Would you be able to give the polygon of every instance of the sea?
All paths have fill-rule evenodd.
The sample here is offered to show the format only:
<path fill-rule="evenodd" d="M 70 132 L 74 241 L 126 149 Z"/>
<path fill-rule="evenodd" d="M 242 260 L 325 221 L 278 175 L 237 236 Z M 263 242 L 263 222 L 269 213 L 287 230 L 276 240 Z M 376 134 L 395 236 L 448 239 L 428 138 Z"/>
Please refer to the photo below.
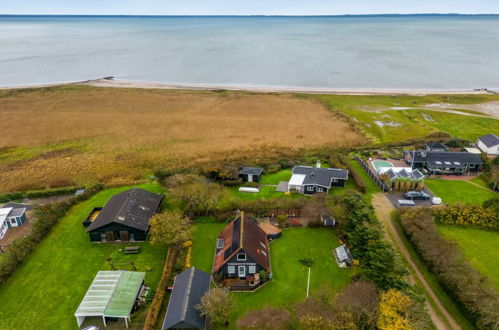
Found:
<path fill-rule="evenodd" d="M 112 76 L 119 80 L 193 85 L 351 89 L 400 89 L 455 90 L 480 88 L 499 89 L 499 16 L 491 15 L 470 16 L 456 15 L 376 15 L 368 16 L 285 17 L 281 16 L 225 16 L 221 17 L 183 16 L 179 17 L 157 16 L 0 16 L 0 87 L 80 81 Z"/>

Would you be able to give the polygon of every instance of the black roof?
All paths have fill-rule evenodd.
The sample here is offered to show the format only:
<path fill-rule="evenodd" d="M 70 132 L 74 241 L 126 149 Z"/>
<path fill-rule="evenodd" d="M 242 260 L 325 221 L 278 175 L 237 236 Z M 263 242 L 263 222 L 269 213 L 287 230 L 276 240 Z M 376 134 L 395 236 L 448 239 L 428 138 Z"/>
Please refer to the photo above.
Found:
<path fill-rule="evenodd" d="M 200 314 L 196 307 L 200 302 L 202 297 L 209 289 L 211 276 L 200 270 L 192 267 L 176 276 L 174 282 L 173 290 L 170 297 L 167 310 L 162 329 L 186 328 L 197 329 L 204 329 L 205 323 L 205 317 Z"/>
<path fill-rule="evenodd" d="M 427 147 L 431 149 L 444 149 L 446 150 L 447 148 L 443 143 L 435 142 L 430 142 L 426 144 Z"/>
<path fill-rule="evenodd" d="M 2 208 L 7 208 L 11 207 L 14 209 L 21 209 L 25 208 L 27 212 L 28 211 L 33 210 L 34 206 L 32 205 L 26 204 L 14 203 L 10 202 L 12 203 L 8 203 L 2 206 Z"/>
<path fill-rule="evenodd" d="M 479 140 L 480 140 L 489 148 L 495 146 L 499 144 L 499 138 L 497 135 L 493 134 L 487 134 L 487 135 L 480 137 Z"/>
<path fill-rule="evenodd" d="M 259 175 L 262 173 L 263 169 L 264 168 L 254 167 L 243 167 L 239 172 L 239 174 L 246 174 Z"/>
<path fill-rule="evenodd" d="M 335 178 L 343 180 L 348 180 L 348 170 L 342 169 L 324 168 L 320 168 L 308 166 L 297 166 L 299 165 L 293 167 L 292 174 L 302 174 L 306 175 L 306 176 L 302 184 L 305 185 L 318 185 L 326 187 L 331 187 L 332 179 Z"/>
<path fill-rule="evenodd" d="M 112 223 L 122 224 L 132 228 L 138 229 L 144 231 L 148 230 L 150 218 L 155 214 L 159 207 L 163 198 L 162 194 L 152 193 L 143 189 L 137 188 L 133 188 L 113 196 L 103 208 L 97 217 L 88 227 L 87 232 L 91 231 Z"/>
<path fill-rule="evenodd" d="M 425 162 L 431 167 L 445 167 L 460 168 L 464 168 L 466 164 L 474 164 L 481 165 L 483 164 L 481 160 L 479 155 L 467 152 L 448 152 L 426 151 L 418 151 L 414 152 L 410 152 L 410 154 L 413 158 L 414 162 L 419 163 Z"/>

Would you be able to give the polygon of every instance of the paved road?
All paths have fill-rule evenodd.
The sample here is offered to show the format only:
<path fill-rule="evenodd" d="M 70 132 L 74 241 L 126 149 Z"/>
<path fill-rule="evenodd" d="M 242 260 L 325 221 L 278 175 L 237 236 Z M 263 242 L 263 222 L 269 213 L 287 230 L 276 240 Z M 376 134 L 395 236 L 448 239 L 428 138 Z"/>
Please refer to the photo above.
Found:
<path fill-rule="evenodd" d="M 382 223 L 385 229 L 385 235 L 389 241 L 393 243 L 407 261 L 413 272 L 422 285 L 426 296 L 432 300 L 440 312 L 440 314 L 436 312 L 436 309 L 427 300 L 426 305 L 432 320 L 437 329 L 461 329 L 461 328 L 451 315 L 447 311 L 441 302 L 439 298 L 434 292 L 417 266 L 412 257 L 404 245 L 400 236 L 391 220 L 391 212 L 395 209 L 384 193 L 378 193 L 373 196 L 372 203 L 377 217 Z M 414 277 L 410 279 L 414 282 Z"/>

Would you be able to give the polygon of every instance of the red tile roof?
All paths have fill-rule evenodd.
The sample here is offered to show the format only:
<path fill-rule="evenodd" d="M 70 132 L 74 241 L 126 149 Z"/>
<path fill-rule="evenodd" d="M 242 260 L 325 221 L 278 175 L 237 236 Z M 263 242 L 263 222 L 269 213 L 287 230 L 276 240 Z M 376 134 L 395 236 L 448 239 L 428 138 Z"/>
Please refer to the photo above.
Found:
<path fill-rule="evenodd" d="M 213 271 L 216 272 L 232 258 L 237 253 L 242 250 L 250 256 L 257 263 L 268 272 L 270 271 L 269 249 L 269 245 L 266 233 L 253 221 L 242 212 L 235 220 L 228 224 L 217 238 L 224 241 L 224 246 L 216 251 L 215 261 Z"/>

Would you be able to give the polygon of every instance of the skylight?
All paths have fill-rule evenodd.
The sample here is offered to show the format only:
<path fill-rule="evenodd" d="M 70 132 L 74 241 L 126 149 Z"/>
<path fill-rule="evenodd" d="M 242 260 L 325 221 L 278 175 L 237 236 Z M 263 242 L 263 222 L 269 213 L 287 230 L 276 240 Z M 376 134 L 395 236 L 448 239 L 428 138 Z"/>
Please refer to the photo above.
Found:
<path fill-rule="evenodd" d="M 447 165 L 451 165 L 451 162 L 445 161 L 446 166 Z"/>
<path fill-rule="evenodd" d="M 456 165 L 461 165 L 461 163 L 456 161 L 456 162 L 453 163 Z"/>
<path fill-rule="evenodd" d="M 440 161 L 435 161 L 435 162 L 437 165 L 441 165 L 443 163 Z"/>

